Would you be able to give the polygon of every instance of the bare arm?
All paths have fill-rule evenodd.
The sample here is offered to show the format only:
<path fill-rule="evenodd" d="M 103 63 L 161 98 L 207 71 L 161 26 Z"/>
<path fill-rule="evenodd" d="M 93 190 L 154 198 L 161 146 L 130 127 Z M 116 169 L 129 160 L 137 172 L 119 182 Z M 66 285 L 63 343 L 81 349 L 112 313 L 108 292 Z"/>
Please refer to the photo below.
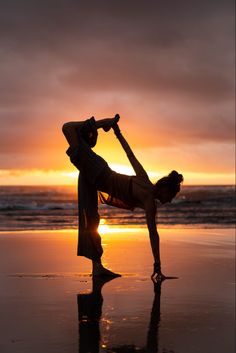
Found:
<path fill-rule="evenodd" d="M 155 218 L 156 214 L 156 207 L 154 199 L 149 198 L 145 203 L 146 217 L 147 225 L 148 227 L 151 246 L 154 259 L 154 269 L 151 277 L 154 283 L 156 283 L 165 279 L 166 277 L 162 274 L 161 270 L 160 251 L 160 244 L 159 235 L 157 231 Z"/>
<path fill-rule="evenodd" d="M 145 203 L 146 219 L 147 225 L 149 232 L 150 241 L 154 260 L 156 263 L 160 263 L 160 256 L 159 239 L 159 235 L 157 231 L 155 216 L 156 218 L 156 207 L 155 202 L 154 200 L 150 198 Z"/>
<path fill-rule="evenodd" d="M 161 272 L 160 255 L 160 242 L 156 224 L 156 216 L 157 208 L 153 194 L 153 189 L 149 183 L 144 179 L 142 183 L 138 178 L 133 178 L 132 189 L 133 193 L 133 197 L 137 200 L 137 205 L 145 210 L 146 219 L 146 223 L 148 228 L 151 248 L 154 260 L 154 269 L 151 277 L 154 282 L 164 279 L 164 277 Z"/>
<path fill-rule="evenodd" d="M 128 143 L 124 137 L 121 133 L 119 128 L 117 124 L 116 123 L 113 127 L 113 129 L 122 147 L 126 153 L 127 156 L 137 176 L 140 176 L 148 179 L 148 176 L 145 170 L 141 164 L 137 159 L 134 154 L 131 148 Z"/>

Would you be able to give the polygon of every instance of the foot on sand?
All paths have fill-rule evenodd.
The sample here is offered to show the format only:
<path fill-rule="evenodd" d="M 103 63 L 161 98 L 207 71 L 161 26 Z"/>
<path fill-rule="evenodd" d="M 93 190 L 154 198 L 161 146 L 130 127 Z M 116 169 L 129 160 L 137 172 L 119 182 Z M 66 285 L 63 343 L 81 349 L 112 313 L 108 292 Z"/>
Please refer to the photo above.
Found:
<path fill-rule="evenodd" d="M 97 265 L 93 265 L 93 269 L 92 274 L 93 277 L 97 276 L 101 276 L 102 277 L 104 276 L 107 277 L 105 276 L 114 277 L 112 278 L 117 277 L 121 277 L 121 275 L 113 272 L 107 269 L 100 264 L 95 264 Z"/>

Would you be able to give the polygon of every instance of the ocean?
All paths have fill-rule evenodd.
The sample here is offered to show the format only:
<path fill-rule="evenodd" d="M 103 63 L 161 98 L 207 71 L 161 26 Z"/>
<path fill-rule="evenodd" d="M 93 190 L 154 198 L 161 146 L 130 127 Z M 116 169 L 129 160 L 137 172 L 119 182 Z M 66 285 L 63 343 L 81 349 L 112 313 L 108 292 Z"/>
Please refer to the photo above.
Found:
<path fill-rule="evenodd" d="M 31 230 L 66 229 L 75 229 L 78 225 L 77 198 L 77 193 L 76 186 L 0 186 L 0 231 Z M 172 202 L 172 203 L 161 206 L 158 210 L 157 217 L 157 225 L 162 228 L 174 227 L 193 228 L 234 228 L 236 221 L 235 186 L 183 186 L 182 190 Z M 139 209 L 134 210 L 133 212 L 103 205 L 99 205 L 99 213 L 104 222 L 109 225 L 135 225 L 140 227 L 145 225 L 145 214 L 143 210 Z"/>

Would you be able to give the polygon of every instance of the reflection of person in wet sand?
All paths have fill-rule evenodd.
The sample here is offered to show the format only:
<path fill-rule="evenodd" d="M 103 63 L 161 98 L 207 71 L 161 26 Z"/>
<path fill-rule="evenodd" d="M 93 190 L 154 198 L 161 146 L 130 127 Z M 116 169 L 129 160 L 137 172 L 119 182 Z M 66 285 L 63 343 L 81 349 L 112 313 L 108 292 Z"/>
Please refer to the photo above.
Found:
<path fill-rule="evenodd" d="M 103 299 L 101 291 L 103 285 L 113 277 L 104 277 L 102 278 L 97 276 L 93 278 L 93 289 L 91 293 L 87 294 L 78 294 L 77 297 L 78 312 L 79 328 L 79 353 L 98 353 L 100 344 L 100 320 L 102 313 L 102 309 Z"/>
<path fill-rule="evenodd" d="M 104 203 L 114 206 L 133 210 L 136 206 L 145 210 L 147 224 L 149 232 L 151 246 L 154 259 L 154 267 L 152 278 L 157 279 L 162 278 L 159 244 L 159 236 L 156 227 L 155 217 L 157 208 L 156 203 L 157 199 L 163 204 L 171 201 L 180 190 L 180 185 L 183 180 L 183 176 L 175 171 L 173 171 L 167 176 L 157 181 L 157 184 L 152 184 L 144 168 L 136 158 L 129 145 L 121 133 L 118 124 L 119 116 L 118 114 L 113 118 L 96 121 L 92 118 L 82 122 L 68 122 L 63 125 L 63 132 L 70 146 L 66 153 L 70 156 L 71 162 L 78 168 L 80 172 L 78 193 L 79 195 L 79 232 L 78 255 L 84 256 L 92 260 L 93 264 L 93 276 L 102 275 L 114 276 L 117 275 L 102 266 L 101 259 L 103 251 L 101 244 L 101 239 L 97 230 L 99 223 L 97 192 L 100 191 L 100 200 Z M 104 131 L 108 131 L 112 128 L 121 145 L 126 153 L 136 175 L 132 176 L 117 173 L 110 169 L 105 160 L 92 151 L 91 147 L 95 147 L 98 135 L 97 130 L 102 127 Z M 103 193 L 107 193 L 106 197 Z"/>
<path fill-rule="evenodd" d="M 87 294 L 78 294 L 77 297 L 78 310 L 79 328 L 79 353 L 98 353 L 101 341 L 100 326 L 100 321 L 102 314 L 103 297 L 101 292 L 103 285 L 111 279 L 111 277 L 102 277 L 95 276 L 93 279 L 93 289 L 91 293 Z M 154 282 L 154 296 L 149 325 L 147 335 L 146 348 L 141 348 L 134 345 L 119 345 L 115 347 L 108 347 L 108 352 L 125 353 L 134 353 L 138 351 L 140 353 L 158 353 L 159 347 L 159 335 L 160 310 L 161 288 L 162 280 Z M 175 352 L 165 350 L 166 353 L 170 352 L 174 353 Z"/>

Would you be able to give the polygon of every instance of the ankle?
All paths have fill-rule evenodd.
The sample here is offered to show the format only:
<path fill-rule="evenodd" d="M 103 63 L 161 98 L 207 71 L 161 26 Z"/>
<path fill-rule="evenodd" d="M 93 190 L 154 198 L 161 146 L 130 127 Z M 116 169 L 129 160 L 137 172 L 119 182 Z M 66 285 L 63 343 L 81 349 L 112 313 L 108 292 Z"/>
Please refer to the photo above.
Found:
<path fill-rule="evenodd" d="M 93 260 L 92 265 L 93 269 L 97 269 L 102 267 L 101 260 L 100 262 L 94 261 Z"/>

